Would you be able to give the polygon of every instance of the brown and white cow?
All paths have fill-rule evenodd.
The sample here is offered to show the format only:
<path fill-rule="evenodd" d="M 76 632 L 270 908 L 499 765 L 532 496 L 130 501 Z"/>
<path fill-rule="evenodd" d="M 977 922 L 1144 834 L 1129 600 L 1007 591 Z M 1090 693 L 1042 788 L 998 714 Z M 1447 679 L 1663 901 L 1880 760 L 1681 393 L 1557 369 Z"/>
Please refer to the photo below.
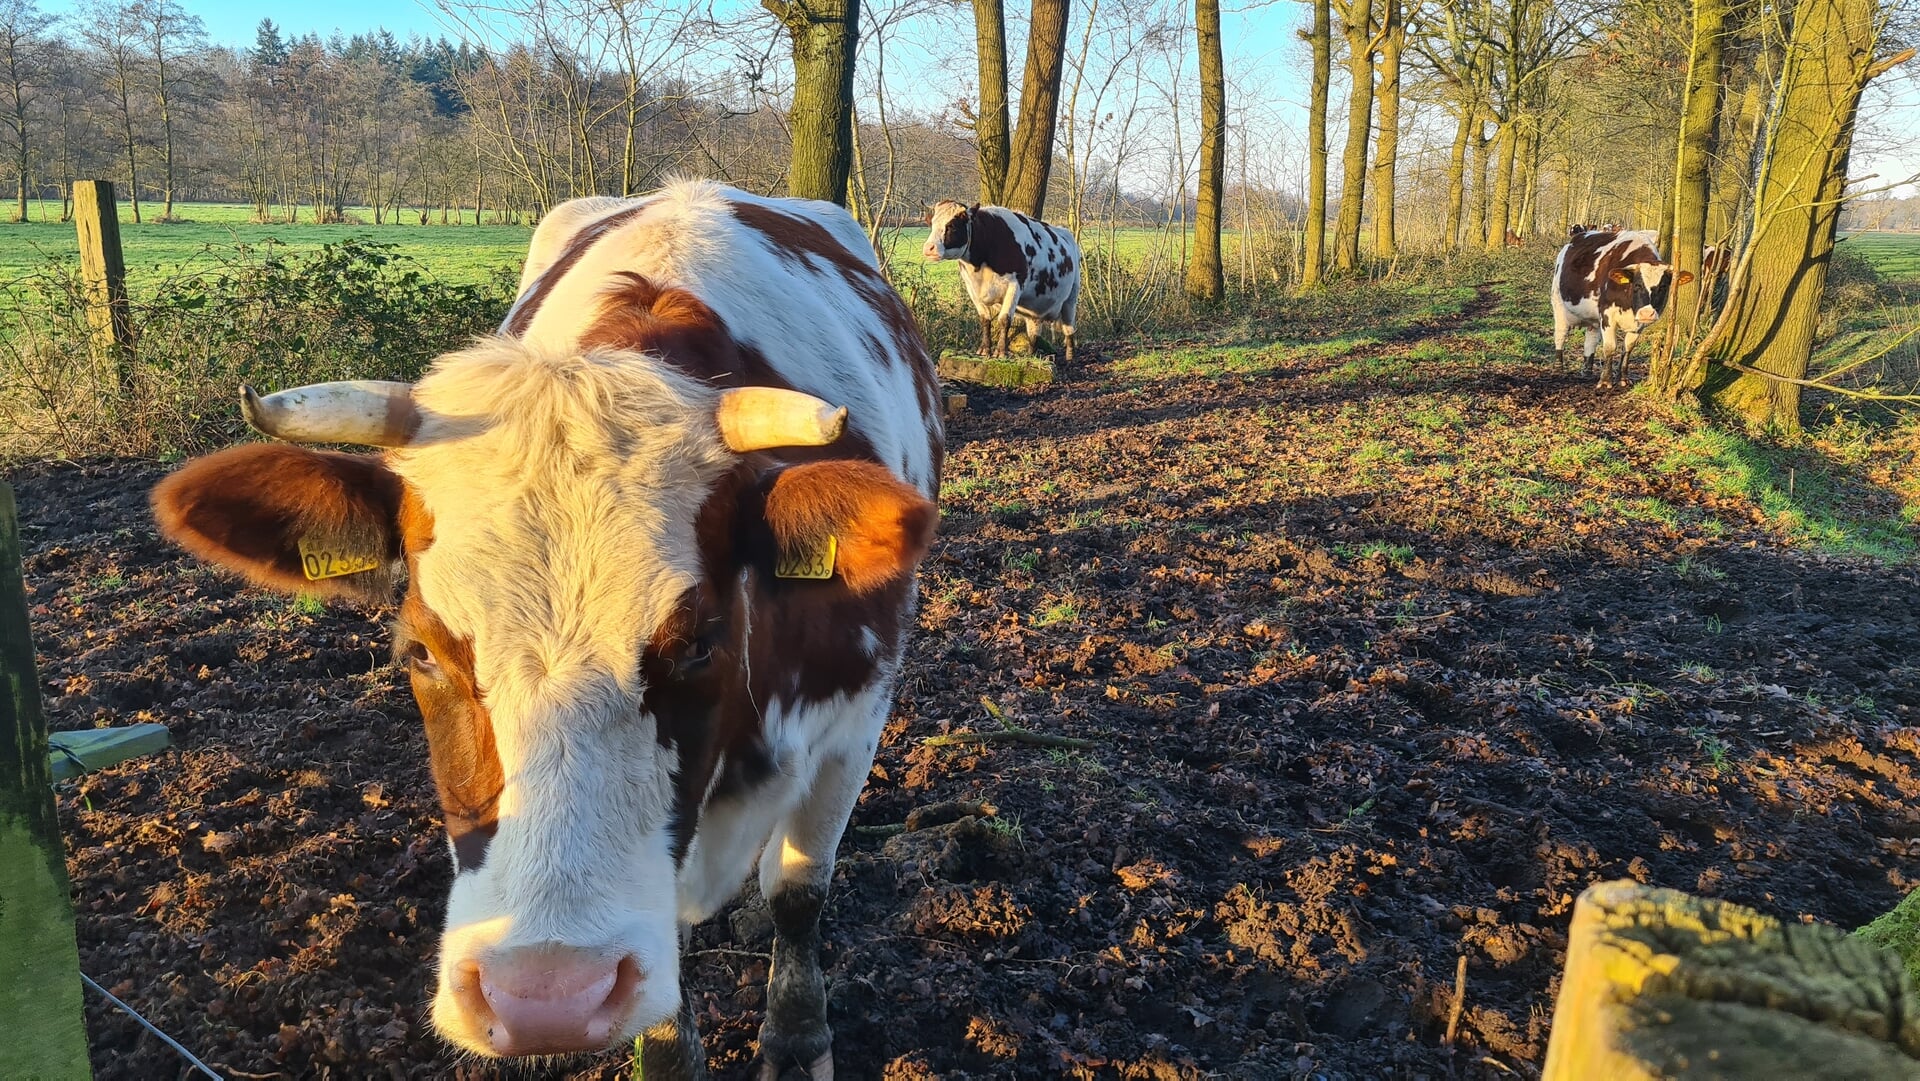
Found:
<path fill-rule="evenodd" d="M 1584 328 L 1583 373 L 1591 377 L 1596 347 L 1602 351 L 1601 387 L 1614 380 L 1624 387 L 1630 353 L 1640 334 L 1663 313 L 1673 281 L 1688 282 L 1694 278 L 1689 271 L 1676 275 L 1657 250 L 1654 231 L 1623 232 L 1587 231 L 1571 238 L 1557 256 L 1551 294 L 1554 317 L 1556 355 L 1564 359 L 1568 332 L 1575 327 Z M 1618 366 L 1615 370 L 1616 342 Z"/>
<path fill-rule="evenodd" d="M 354 456 L 274 443 L 238 447 L 190 462 L 154 490 L 161 529 L 193 553 L 270 588 L 400 603 L 393 636 L 423 718 L 455 862 L 432 1014 L 445 1038 L 481 1056 L 521 1056 L 599 1050 L 644 1034 L 647 1077 L 702 1076 L 705 1058 L 678 982 L 684 932 L 725 905 L 755 866 L 777 928 L 761 1048 L 763 1077 L 797 1063 L 821 1081 L 833 1073 L 817 927 L 839 840 L 868 771 L 890 703 L 916 598 L 914 569 L 932 541 L 943 438 L 933 366 L 907 308 L 882 278 L 862 229 L 841 208 L 685 181 L 647 198 L 579 200 L 556 208 L 535 233 L 517 301 L 498 334 L 437 360 L 419 382 L 326 384 L 242 399 L 250 423 L 285 440 L 380 445 L 384 453 Z"/>
<path fill-rule="evenodd" d="M 1022 316 L 1030 339 L 1038 337 L 1040 323 L 1053 323 L 1062 330 L 1066 361 L 1072 362 L 1082 259 L 1075 237 L 1067 231 L 1003 207 L 942 201 L 931 208 L 929 237 L 922 249 L 927 260 L 953 259 L 960 262 L 961 277 L 981 321 L 981 353 L 1005 356 L 1013 317 Z"/>

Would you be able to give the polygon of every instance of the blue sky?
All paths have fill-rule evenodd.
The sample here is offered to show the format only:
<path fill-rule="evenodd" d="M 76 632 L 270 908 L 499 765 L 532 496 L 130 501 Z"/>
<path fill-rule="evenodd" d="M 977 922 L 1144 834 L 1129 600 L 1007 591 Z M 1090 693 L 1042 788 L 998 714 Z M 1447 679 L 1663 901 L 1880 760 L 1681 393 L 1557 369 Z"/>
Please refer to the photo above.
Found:
<path fill-rule="evenodd" d="M 412 35 L 459 38 L 458 28 L 442 11 L 416 0 L 334 0 L 330 3 L 261 3 L 242 0 L 182 0 L 183 6 L 203 19 L 213 43 L 238 46 L 251 45 L 260 19 L 272 18 L 285 35 L 352 33 L 383 27 L 402 38 Z M 1294 28 L 1303 24 L 1306 6 L 1282 0 L 1226 0 L 1223 27 L 1230 75 L 1255 83 L 1254 95 L 1271 109 L 1264 123 L 1280 122 L 1295 142 L 1304 124 L 1307 56 L 1294 43 Z M 1868 97 L 1882 112 L 1868 123 L 1856 148 L 1853 175 L 1879 172 L 1877 185 L 1920 172 L 1920 143 L 1911 134 L 1920 130 L 1920 60 L 1885 77 Z M 69 15 L 76 5 L 69 0 L 43 0 L 48 10 Z M 1011 0 L 1010 8 L 1025 8 L 1018 0 Z"/>

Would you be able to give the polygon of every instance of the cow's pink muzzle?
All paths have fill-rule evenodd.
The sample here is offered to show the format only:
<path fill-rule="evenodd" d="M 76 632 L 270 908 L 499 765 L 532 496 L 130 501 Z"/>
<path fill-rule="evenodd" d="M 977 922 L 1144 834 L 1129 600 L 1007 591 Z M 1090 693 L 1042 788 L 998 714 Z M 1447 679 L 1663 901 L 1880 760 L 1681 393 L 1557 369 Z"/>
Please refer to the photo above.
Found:
<path fill-rule="evenodd" d="M 484 1031 L 493 1053 L 508 1057 L 603 1050 L 628 1019 L 642 975 L 633 957 L 612 958 L 571 947 L 547 945 L 511 950 L 484 963 L 468 961 L 458 965 L 451 983 L 458 1009 L 467 1014 L 475 1030 Z"/>

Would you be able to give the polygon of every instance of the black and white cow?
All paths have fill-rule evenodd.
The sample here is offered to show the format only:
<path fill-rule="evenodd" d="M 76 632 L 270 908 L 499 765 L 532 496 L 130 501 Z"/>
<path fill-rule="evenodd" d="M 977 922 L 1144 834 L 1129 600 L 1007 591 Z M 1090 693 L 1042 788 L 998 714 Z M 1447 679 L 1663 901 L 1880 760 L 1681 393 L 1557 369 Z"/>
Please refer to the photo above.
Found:
<path fill-rule="evenodd" d="M 1629 355 L 1640 334 L 1663 314 L 1672 284 L 1694 280 L 1690 272 L 1673 273 L 1673 268 L 1659 255 L 1654 231 L 1612 232 L 1600 230 L 1581 233 L 1562 248 L 1556 262 L 1551 298 L 1554 313 L 1556 355 L 1564 357 L 1568 332 L 1576 326 L 1585 330 L 1583 373 L 1591 376 L 1596 348 L 1603 349 L 1599 386 L 1607 386 L 1611 379 L 1624 387 Z M 1617 339 L 1618 370 L 1613 373 Z"/>
<path fill-rule="evenodd" d="M 681 990 L 679 949 L 689 926 L 717 913 L 755 870 L 775 927 L 759 1076 L 799 1063 L 817 1081 L 834 1075 L 817 927 L 841 835 L 869 771 L 914 623 L 915 568 L 931 543 L 943 445 L 934 368 L 906 305 L 886 283 L 863 231 L 842 208 L 685 181 L 647 198 L 578 200 L 553 209 L 534 234 L 518 298 L 499 333 L 438 359 L 417 383 L 335 382 L 242 399 L 250 424 L 287 442 L 244 445 L 191 461 L 155 489 L 160 528 L 194 554 L 271 588 L 399 603 L 394 645 L 420 708 L 455 862 L 432 994 L 433 1024 L 446 1039 L 479 1056 L 540 1056 L 626 1046 L 644 1032 L 643 1070 L 648 1080 L 705 1077 L 705 1055 Z M 290 442 L 357 443 L 385 448 L 368 456 L 312 450 Z"/>
<path fill-rule="evenodd" d="M 954 259 L 960 261 L 962 280 L 981 320 L 981 352 L 1004 356 L 1014 315 L 1023 317 L 1029 337 L 1038 337 L 1040 323 L 1057 324 L 1063 336 L 1066 360 L 1073 360 L 1076 310 L 1080 288 L 1081 252 L 1070 232 L 1006 208 L 944 201 L 931 208 L 930 235 L 922 250 L 928 260 Z"/>

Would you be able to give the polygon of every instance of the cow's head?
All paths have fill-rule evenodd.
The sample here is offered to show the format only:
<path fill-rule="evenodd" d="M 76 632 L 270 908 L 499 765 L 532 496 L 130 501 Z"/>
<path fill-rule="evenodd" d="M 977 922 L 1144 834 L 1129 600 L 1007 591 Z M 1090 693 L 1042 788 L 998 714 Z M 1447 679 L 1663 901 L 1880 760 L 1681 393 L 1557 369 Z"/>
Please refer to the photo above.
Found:
<path fill-rule="evenodd" d="M 758 747 L 746 675 L 773 658 L 751 653 L 753 621 L 780 589 L 833 589 L 836 619 L 879 591 L 900 589 L 929 544 L 936 512 L 922 495 L 875 464 L 798 450 L 794 465 L 765 452 L 774 447 L 828 446 L 841 434 L 846 412 L 802 393 L 761 388 L 721 390 L 630 352 L 555 355 L 503 338 L 442 358 L 419 384 L 327 384 L 244 401 L 250 421 L 269 434 L 302 441 L 367 443 L 390 448 L 376 457 L 269 444 L 240 446 L 192 461 L 157 486 L 152 500 L 161 530 L 195 554 L 270 588 L 399 602 L 394 645 L 421 711 L 455 862 L 432 1013 L 439 1032 L 483 1056 L 561 1053 L 619 1045 L 679 1009 L 676 876 L 713 783 Z M 775 559 L 816 554 L 831 536 L 837 546 L 829 582 L 773 581 Z"/>
<path fill-rule="evenodd" d="M 972 218 L 979 206 L 970 207 L 954 201 L 942 201 L 932 206 L 929 217 L 930 233 L 923 247 L 923 255 L 929 262 L 944 259 L 965 259 L 969 253 Z"/>
<path fill-rule="evenodd" d="M 1627 313 L 1642 327 L 1656 321 L 1664 311 L 1672 285 L 1675 281 L 1684 284 L 1694 279 L 1692 272 L 1682 271 L 1675 275 L 1671 264 L 1643 262 L 1623 265 L 1611 272 L 1606 290 L 1602 298 L 1602 307 Z"/>

